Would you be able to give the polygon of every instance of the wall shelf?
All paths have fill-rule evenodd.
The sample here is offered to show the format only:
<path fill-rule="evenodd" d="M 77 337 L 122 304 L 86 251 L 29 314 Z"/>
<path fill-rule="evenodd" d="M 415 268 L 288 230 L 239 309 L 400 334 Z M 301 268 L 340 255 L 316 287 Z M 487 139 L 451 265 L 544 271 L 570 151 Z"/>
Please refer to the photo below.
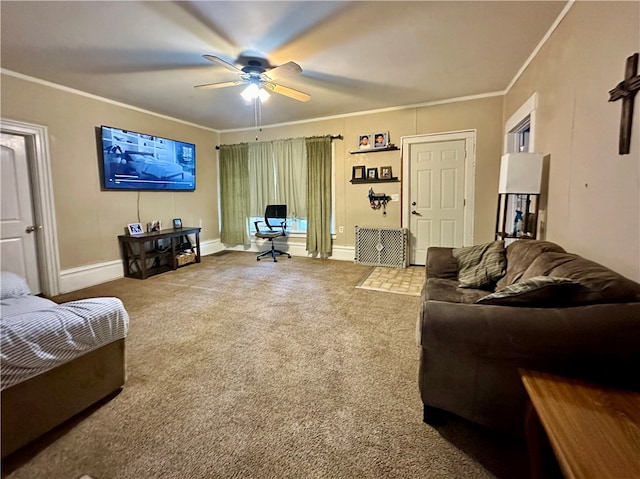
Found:
<path fill-rule="evenodd" d="M 399 147 L 395 146 L 391 146 L 383 148 L 371 148 L 354 150 L 350 150 L 349 153 L 352 154 L 375 153 L 377 152 L 388 151 L 394 151 L 399 150 Z"/>
<path fill-rule="evenodd" d="M 539 200 L 540 194 L 526 194 L 500 193 L 498 196 L 498 203 L 496 221 L 496 231 L 495 240 L 516 239 L 537 239 L 537 223 L 539 211 Z M 517 209 L 521 212 L 521 224 L 517 232 L 514 217 Z"/>
<path fill-rule="evenodd" d="M 392 177 L 394 178 L 386 179 L 379 179 L 381 178 L 375 179 L 352 179 L 349 181 L 353 184 L 379 183 L 381 183 L 399 182 L 399 179 L 396 177 Z"/>

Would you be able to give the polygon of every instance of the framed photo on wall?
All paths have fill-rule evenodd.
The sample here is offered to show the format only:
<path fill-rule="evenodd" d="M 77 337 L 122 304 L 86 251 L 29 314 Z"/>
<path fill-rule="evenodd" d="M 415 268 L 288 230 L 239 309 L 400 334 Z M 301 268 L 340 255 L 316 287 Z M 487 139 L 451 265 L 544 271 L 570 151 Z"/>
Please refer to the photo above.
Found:
<path fill-rule="evenodd" d="M 355 180 L 361 180 L 365 179 L 365 166 L 353 166 L 352 173 L 352 179 Z"/>
<path fill-rule="evenodd" d="M 132 235 L 140 234 L 144 233 L 141 223 L 131 223 L 133 224 L 128 224 L 127 227 L 129 234 Z"/>
<path fill-rule="evenodd" d="M 367 171 L 367 179 L 371 180 L 372 179 L 378 179 L 378 169 L 376 168 L 368 168 Z"/>
<path fill-rule="evenodd" d="M 388 131 L 386 132 L 379 132 L 374 134 L 374 148 L 385 148 L 388 146 L 389 142 L 389 135 Z"/>
<path fill-rule="evenodd" d="M 359 149 L 368 149 L 372 148 L 373 140 L 373 134 L 367 133 L 365 134 L 360 134 L 358 138 L 359 141 L 358 146 Z"/>
<path fill-rule="evenodd" d="M 391 166 L 383 166 L 381 167 L 380 168 L 380 179 L 391 179 L 392 177 L 392 170 Z"/>

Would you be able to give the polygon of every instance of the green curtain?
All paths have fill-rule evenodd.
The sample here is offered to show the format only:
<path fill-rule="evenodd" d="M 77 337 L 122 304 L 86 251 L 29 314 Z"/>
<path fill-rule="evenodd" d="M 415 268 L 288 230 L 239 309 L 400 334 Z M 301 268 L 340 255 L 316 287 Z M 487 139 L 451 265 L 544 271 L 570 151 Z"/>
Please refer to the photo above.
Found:
<path fill-rule="evenodd" d="M 246 143 L 234 145 L 224 145 L 220 146 L 219 161 L 220 187 L 221 219 L 221 243 L 232 245 L 241 244 L 246 245 L 251 243 L 248 224 L 250 201 L 248 147 Z"/>
<path fill-rule="evenodd" d="M 273 158 L 273 149 L 270 142 L 251 142 L 248 147 L 249 161 L 249 182 L 251 195 L 250 202 L 250 215 L 256 217 L 263 217 L 265 210 L 267 204 L 277 204 L 274 178 L 275 172 Z"/>
<path fill-rule="evenodd" d="M 288 206 L 288 216 L 292 218 L 307 218 L 307 168 L 306 145 L 305 138 L 295 138 L 297 139 L 275 140 L 272 142 L 273 148 L 273 154 L 275 162 L 277 174 L 276 178 L 277 188 L 277 202 Z"/>
<path fill-rule="evenodd" d="M 306 249 L 311 253 L 318 253 L 322 255 L 330 255 L 332 251 L 331 230 L 331 206 L 332 202 L 331 193 L 332 172 L 331 167 L 331 136 L 306 138 L 308 172 L 307 209 L 308 207 Z"/>

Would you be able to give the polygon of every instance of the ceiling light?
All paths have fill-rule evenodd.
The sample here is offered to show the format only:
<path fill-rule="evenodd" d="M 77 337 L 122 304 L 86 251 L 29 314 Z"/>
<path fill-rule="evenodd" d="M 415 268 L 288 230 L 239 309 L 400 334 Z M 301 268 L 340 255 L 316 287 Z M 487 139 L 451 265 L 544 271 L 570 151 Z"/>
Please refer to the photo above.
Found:
<path fill-rule="evenodd" d="M 267 100 L 271 95 L 263 88 L 260 88 L 259 92 L 258 90 L 258 95 L 259 99 L 263 102 Z"/>
<path fill-rule="evenodd" d="M 252 83 L 247 86 L 247 88 L 240 94 L 246 101 L 250 101 L 258 98 L 262 101 L 266 101 L 270 96 L 270 95 L 265 89 L 261 88 L 256 83 Z"/>

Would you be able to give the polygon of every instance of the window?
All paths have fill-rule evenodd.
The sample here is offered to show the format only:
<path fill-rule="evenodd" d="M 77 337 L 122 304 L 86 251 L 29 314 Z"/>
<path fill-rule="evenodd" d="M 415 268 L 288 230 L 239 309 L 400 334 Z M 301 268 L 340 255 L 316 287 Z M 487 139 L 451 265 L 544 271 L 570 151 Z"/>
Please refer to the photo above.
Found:
<path fill-rule="evenodd" d="M 262 221 L 266 206 L 273 204 L 286 204 L 289 218 L 287 231 L 307 237 L 306 250 L 323 256 L 331 254 L 333 225 L 335 184 L 332 172 L 334 167 L 334 152 L 329 135 L 304 138 L 229 145 L 221 145 L 219 157 L 220 201 L 220 236 L 223 243 L 233 245 L 246 245 L 251 243 L 251 231 L 255 231 L 255 221 Z M 307 197 L 310 202 L 307 206 Z"/>
<path fill-rule="evenodd" d="M 290 233 L 306 233 L 307 229 L 307 159 L 305 138 L 294 139 L 255 143 L 249 145 L 250 223 L 251 233 L 255 232 L 255 221 L 262 221 L 266 206 L 270 204 L 286 204 L 289 216 L 288 221 Z"/>

